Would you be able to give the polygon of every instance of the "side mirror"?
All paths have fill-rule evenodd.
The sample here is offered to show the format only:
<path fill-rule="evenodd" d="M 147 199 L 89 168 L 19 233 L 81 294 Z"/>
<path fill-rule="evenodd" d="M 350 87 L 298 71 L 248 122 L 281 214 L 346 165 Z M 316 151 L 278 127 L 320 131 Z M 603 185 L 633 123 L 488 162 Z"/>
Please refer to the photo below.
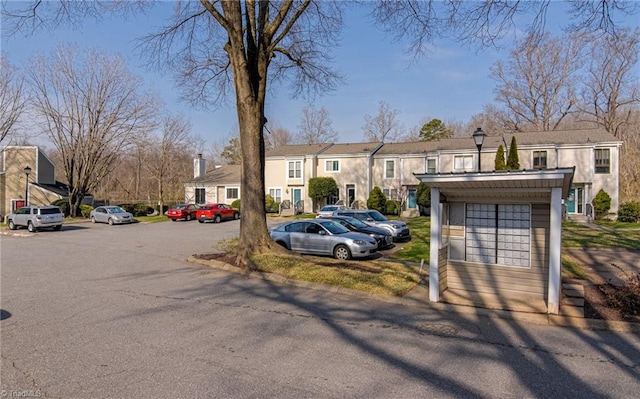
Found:
<path fill-rule="evenodd" d="M 325 230 L 321 230 L 317 233 L 320 235 L 325 235 L 327 234 Z"/>

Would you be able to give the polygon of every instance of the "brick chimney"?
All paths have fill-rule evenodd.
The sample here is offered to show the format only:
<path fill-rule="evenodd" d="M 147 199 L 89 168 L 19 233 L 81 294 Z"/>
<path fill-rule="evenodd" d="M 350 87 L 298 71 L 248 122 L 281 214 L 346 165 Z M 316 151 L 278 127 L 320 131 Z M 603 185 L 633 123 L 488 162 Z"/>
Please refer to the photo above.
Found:
<path fill-rule="evenodd" d="M 198 153 L 200 154 L 197 154 L 197 158 L 194 159 L 194 178 L 204 177 L 206 172 L 206 160 L 202 158 L 202 153 Z"/>

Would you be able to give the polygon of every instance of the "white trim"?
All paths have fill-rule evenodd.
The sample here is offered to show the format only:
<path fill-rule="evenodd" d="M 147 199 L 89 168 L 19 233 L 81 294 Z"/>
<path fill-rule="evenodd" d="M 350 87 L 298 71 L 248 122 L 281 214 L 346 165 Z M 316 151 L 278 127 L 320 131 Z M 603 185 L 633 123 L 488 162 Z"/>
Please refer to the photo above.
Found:
<path fill-rule="evenodd" d="M 559 314 L 559 306 L 561 287 L 561 244 L 562 236 L 561 232 L 562 228 L 562 205 L 561 207 L 562 191 L 561 187 L 552 188 L 550 210 L 549 247 L 549 272 L 548 295 L 548 313 L 555 314 Z"/>
<path fill-rule="evenodd" d="M 438 188 L 431 188 L 431 212 L 430 235 L 430 247 L 429 270 L 429 299 L 433 302 L 439 302 L 440 293 L 439 288 L 440 279 L 439 278 L 439 255 L 441 231 L 441 219 L 440 192 Z"/>
<path fill-rule="evenodd" d="M 327 173 L 340 173 L 341 169 L 341 164 L 339 159 L 325 159 L 323 160 L 324 164 L 324 171 Z M 337 162 L 338 168 L 337 170 L 327 168 L 327 163 L 329 162 L 333 162 L 331 163 Z"/>
<path fill-rule="evenodd" d="M 384 159 L 383 163 L 384 167 L 383 175 L 383 179 L 395 179 L 396 177 L 396 159 Z M 392 162 L 393 164 L 393 176 L 389 177 L 387 174 L 387 164 L 388 162 Z"/>

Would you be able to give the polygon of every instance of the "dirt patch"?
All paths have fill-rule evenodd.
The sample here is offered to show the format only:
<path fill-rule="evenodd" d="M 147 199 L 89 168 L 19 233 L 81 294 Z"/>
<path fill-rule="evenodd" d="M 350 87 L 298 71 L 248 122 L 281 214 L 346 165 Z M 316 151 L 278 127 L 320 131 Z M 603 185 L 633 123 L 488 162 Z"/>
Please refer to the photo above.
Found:
<path fill-rule="evenodd" d="M 613 321 L 623 321 L 640 323 L 640 315 L 634 307 L 640 303 L 640 297 L 625 291 L 623 287 L 606 283 L 604 284 L 585 285 L 584 290 L 584 314 L 585 318 L 598 319 Z M 621 297 L 625 298 L 629 301 L 626 305 L 620 302 Z"/>

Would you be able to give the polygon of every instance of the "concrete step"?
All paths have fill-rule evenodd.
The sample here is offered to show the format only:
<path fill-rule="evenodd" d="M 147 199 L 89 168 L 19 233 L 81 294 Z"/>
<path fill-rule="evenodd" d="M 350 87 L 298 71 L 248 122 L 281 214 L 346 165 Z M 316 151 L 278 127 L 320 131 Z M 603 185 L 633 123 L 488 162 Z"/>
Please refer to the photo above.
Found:
<path fill-rule="evenodd" d="M 580 298 L 572 297 L 567 297 L 562 300 L 561 305 L 568 306 L 573 306 L 584 307 L 584 297 L 578 297 Z"/>
<path fill-rule="evenodd" d="M 575 317 L 584 318 L 584 308 L 579 306 L 568 306 L 564 304 L 563 303 L 560 307 L 560 315 L 570 317 Z"/>

